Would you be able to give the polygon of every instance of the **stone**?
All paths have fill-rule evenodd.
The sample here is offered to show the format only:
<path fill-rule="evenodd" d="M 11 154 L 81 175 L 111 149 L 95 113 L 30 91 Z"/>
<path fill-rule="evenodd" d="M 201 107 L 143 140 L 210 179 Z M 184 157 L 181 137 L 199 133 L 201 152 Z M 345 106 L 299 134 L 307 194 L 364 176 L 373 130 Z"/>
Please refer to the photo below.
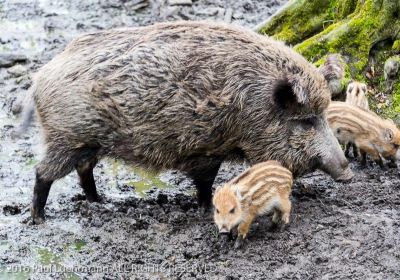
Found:
<path fill-rule="evenodd" d="M 1 53 L 3 54 L 0 54 L 0 67 L 10 67 L 18 63 L 25 62 L 29 59 L 24 55 L 20 54 L 5 53 Z"/>

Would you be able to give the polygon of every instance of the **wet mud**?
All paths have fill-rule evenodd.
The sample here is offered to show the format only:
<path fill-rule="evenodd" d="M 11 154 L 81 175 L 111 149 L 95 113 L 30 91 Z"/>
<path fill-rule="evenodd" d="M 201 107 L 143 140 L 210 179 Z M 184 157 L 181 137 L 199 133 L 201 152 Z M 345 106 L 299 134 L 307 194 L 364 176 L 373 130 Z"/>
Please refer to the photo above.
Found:
<path fill-rule="evenodd" d="M 293 208 L 290 225 L 285 228 L 272 228 L 269 217 L 259 217 L 253 225 L 243 249 L 235 250 L 233 237 L 221 238 L 213 224 L 211 214 L 201 214 L 198 210 L 191 181 L 178 172 L 170 171 L 157 175 L 133 168 L 113 160 L 102 160 L 95 169 L 95 178 L 102 197 L 102 203 L 87 203 L 84 198 L 75 173 L 53 184 L 46 210 L 47 222 L 42 225 L 32 225 L 29 218 L 29 208 L 34 180 L 34 167 L 40 158 L 42 149 L 38 128 L 34 127 L 21 139 L 14 141 L 9 137 L 17 122 L 21 101 L 30 86 L 32 73 L 56 54 L 74 37 L 81 33 L 115 27 L 147 25 L 157 21 L 188 19 L 224 20 L 251 27 L 272 14 L 284 1 L 203 1 L 124 1 L 112 0 L 68 1 L 0 0 L 0 279 L 400 279 L 400 180 L 398 168 L 383 170 L 376 166 L 361 167 L 354 160 L 350 163 L 356 175 L 351 183 L 338 183 L 319 171 L 296 180 L 292 196 Z M 215 187 L 243 171 L 244 166 L 226 163 L 220 170 Z"/>

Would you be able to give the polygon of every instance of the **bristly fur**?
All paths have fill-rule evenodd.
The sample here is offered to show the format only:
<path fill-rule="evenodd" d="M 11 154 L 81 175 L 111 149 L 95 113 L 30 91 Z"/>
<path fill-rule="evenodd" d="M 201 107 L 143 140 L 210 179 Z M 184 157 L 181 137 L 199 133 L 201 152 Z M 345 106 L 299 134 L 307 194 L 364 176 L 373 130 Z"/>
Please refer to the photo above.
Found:
<path fill-rule="evenodd" d="M 357 106 L 363 109 L 368 110 L 369 110 L 369 105 L 367 95 L 367 85 L 363 83 L 355 81 L 353 81 L 349 83 L 349 84 L 346 91 L 346 103 L 351 104 L 349 105 Z"/>
<path fill-rule="evenodd" d="M 297 176 L 324 164 L 324 169 L 336 178 L 349 173 L 346 160 L 336 140 L 329 129 L 323 113 L 330 102 L 330 94 L 327 84 L 331 75 L 328 70 L 321 75 L 315 67 L 298 54 L 282 43 L 245 29 L 222 24 L 199 22 L 158 23 L 152 26 L 105 31 L 84 35 L 72 41 L 63 52 L 42 68 L 35 77 L 33 95 L 38 118 L 43 130 L 47 149 L 46 155 L 37 167 L 37 173 L 43 182 L 51 182 L 66 175 L 82 162 L 105 157 L 118 158 L 153 170 L 178 169 L 186 172 L 200 188 L 208 187 L 206 199 L 211 198 L 211 185 L 222 161 L 230 156 L 246 160 L 253 164 L 271 159 L 279 160 Z"/>
<path fill-rule="evenodd" d="M 215 210 L 214 215 L 214 220 L 220 231 L 224 232 L 229 231 L 235 226 L 239 224 L 238 230 L 240 235 L 245 237 L 253 220 L 257 216 L 272 212 L 274 213 L 273 222 L 277 223 L 281 221 L 288 224 L 291 207 L 291 203 L 289 199 L 293 182 L 292 173 L 276 161 L 267 161 L 253 166 L 223 186 L 216 190 L 213 200 Z"/>
<path fill-rule="evenodd" d="M 302 173 L 307 167 L 308 158 L 318 154 L 318 150 L 307 145 L 315 135 L 307 136 L 294 145 L 299 148 L 292 151 L 288 150 L 287 142 L 288 134 L 282 131 L 282 123 L 285 117 L 298 118 L 321 114 L 330 102 L 330 95 L 324 78 L 318 74 L 315 68 L 302 57 L 281 43 L 257 34 L 219 24 L 181 22 L 157 24 L 149 27 L 107 31 L 85 35 L 73 41 L 63 53 L 44 66 L 37 75 L 34 97 L 40 121 L 42 125 L 49 151 L 58 150 L 57 154 L 68 155 L 75 149 L 87 146 L 98 147 L 98 154 L 116 157 L 157 169 L 168 168 L 185 168 L 189 158 L 205 153 L 217 156 L 224 156 L 238 146 L 248 151 L 247 157 L 254 162 L 267 158 L 280 158 L 297 173 Z M 274 86 L 282 79 L 293 80 L 293 88 L 299 91 L 299 100 L 301 104 L 291 116 L 285 116 L 274 107 L 271 94 Z M 270 139 L 264 139 L 264 134 L 257 131 L 261 128 L 269 130 Z M 42 171 L 52 177 L 55 172 L 48 166 Z M 275 149 L 266 149 L 266 145 L 273 145 Z M 274 130 L 279 127 L 280 132 Z"/>
<path fill-rule="evenodd" d="M 389 160 L 394 161 L 400 144 L 400 132 L 392 120 L 387 120 L 383 119 L 373 112 L 342 102 L 332 102 L 327 111 L 327 119 L 334 134 L 342 144 L 353 143 L 363 153 L 370 155 L 376 161 L 381 164 L 381 156 Z"/>

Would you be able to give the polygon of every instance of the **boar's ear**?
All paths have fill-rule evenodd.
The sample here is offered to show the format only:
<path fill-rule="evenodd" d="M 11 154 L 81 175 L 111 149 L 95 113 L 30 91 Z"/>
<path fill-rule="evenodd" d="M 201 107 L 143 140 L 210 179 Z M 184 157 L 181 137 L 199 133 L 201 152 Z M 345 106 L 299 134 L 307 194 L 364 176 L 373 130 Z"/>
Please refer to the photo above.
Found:
<path fill-rule="evenodd" d="M 344 66 L 342 61 L 339 55 L 329 55 L 326 60 L 324 64 L 320 67 L 318 69 L 319 72 L 324 76 L 328 83 L 329 82 L 335 80 L 340 80 L 343 78 L 344 72 Z"/>
<path fill-rule="evenodd" d="M 366 84 L 362 84 L 362 89 L 364 93 L 366 93 L 368 89 L 367 88 Z"/>
<path fill-rule="evenodd" d="M 393 141 L 394 137 L 394 132 L 389 128 L 385 128 L 384 131 L 384 137 L 385 141 L 388 141 L 386 142 L 391 143 Z"/>
<path fill-rule="evenodd" d="M 273 91 L 273 95 L 275 103 L 280 107 L 284 109 L 308 103 L 308 94 L 300 84 L 300 81 L 294 77 L 289 77 L 281 79 L 277 83 Z"/>

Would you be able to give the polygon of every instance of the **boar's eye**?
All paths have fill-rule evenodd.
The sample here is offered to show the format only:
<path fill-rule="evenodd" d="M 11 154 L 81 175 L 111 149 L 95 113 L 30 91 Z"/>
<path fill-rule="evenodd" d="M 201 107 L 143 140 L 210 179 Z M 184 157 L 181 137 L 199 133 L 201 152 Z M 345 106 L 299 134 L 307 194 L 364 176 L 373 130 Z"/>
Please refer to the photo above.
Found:
<path fill-rule="evenodd" d="M 308 117 L 310 118 L 303 119 L 301 120 L 301 124 L 303 128 L 307 129 L 311 129 L 312 128 L 316 125 L 317 121 L 317 118 L 315 117 Z"/>
<path fill-rule="evenodd" d="M 396 144 L 393 144 L 394 148 L 397 149 L 400 147 L 400 145 Z"/>
<path fill-rule="evenodd" d="M 229 213 L 233 214 L 235 212 L 235 208 L 232 208 Z"/>
<path fill-rule="evenodd" d="M 216 208 L 216 213 L 219 214 L 219 210 L 217 209 Z"/>

